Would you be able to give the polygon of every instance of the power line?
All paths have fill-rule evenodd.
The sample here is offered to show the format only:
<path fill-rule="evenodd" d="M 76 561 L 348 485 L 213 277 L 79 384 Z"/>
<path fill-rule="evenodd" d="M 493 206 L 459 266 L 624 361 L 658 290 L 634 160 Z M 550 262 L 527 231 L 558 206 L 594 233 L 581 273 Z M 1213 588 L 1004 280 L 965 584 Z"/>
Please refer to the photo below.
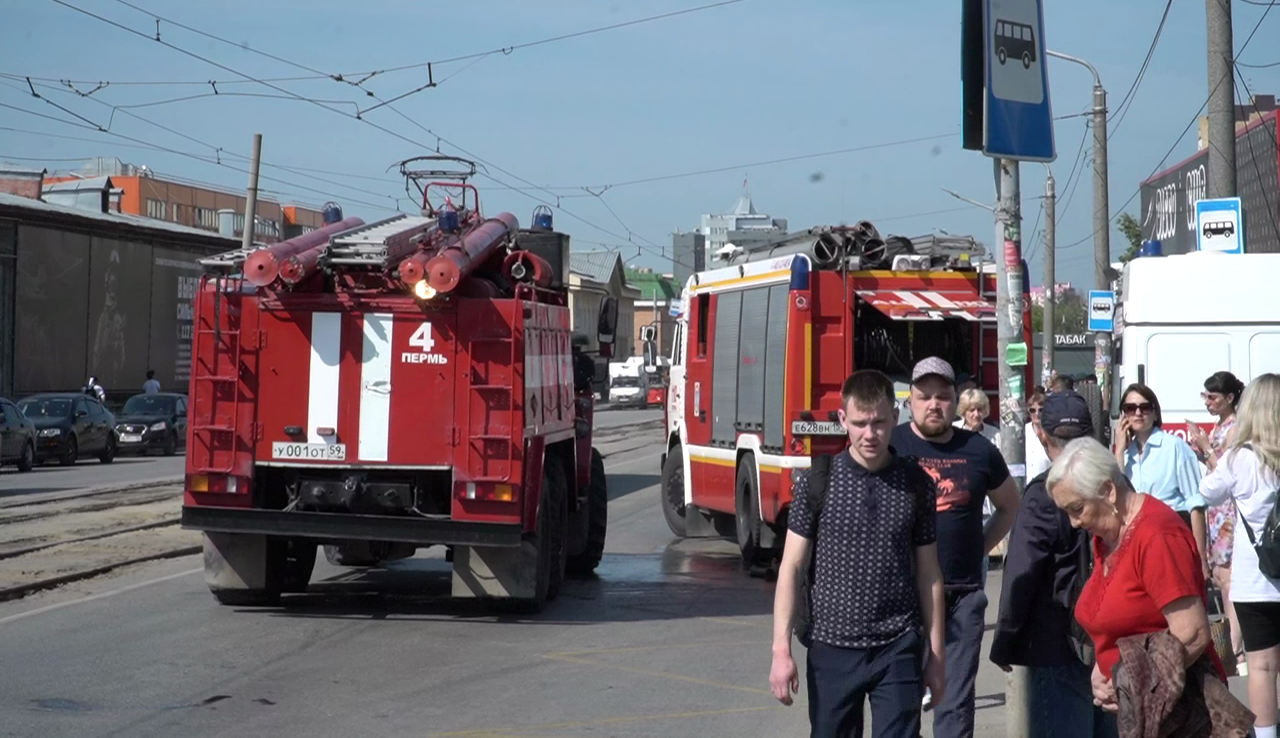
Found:
<path fill-rule="evenodd" d="M 1197 123 L 1202 112 L 1206 109 L 1212 96 L 1224 81 L 1225 77 L 1216 83 L 1194 116 L 1157 165 L 1144 180 L 1148 180 L 1158 172 L 1173 153 L 1186 135 Z M 1075 247 L 1095 237 L 1102 227 L 1109 228 L 1124 210 L 1141 192 L 1142 184 L 1129 197 L 1108 219 L 1107 223 L 1103 226 L 1095 229 L 1087 236 L 1060 249 L 1060 253 Z M 1266 8 L 1237 53 L 1242 54 L 1249 45 L 1275 4 L 1275 0 L 1266 3 Z"/>
<path fill-rule="evenodd" d="M 1261 187 L 1263 181 L 1263 177 L 1251 139 L 1246 132 L 1245 139 L 1249 148 L 1250 158 Z M 1263 197 L 1273 229 L 1276 235 L 1280 238 L 1280 221 L 1277 221 L 1276 216 L 1269 198 Z M 1273 151 L 1280 151 L 1280 144 L 1273 129 L 1267 127 L 1267 123 L 1264 121 L 1259 125 L 1270 134 L 1273 145 Z M 1253 95 L 1242 75 L 1238 84 L 1243 87 L 1245 93 L 1253 106 L 1255 114 L 1259 114 L 1258 108 L 1253 101 Z"/>
<path fill-rule="evenodd" d="M 1125 96 L 1116 109 L 1119 115 L 1117 120 L 1111 126 L 1111 130 L 1107 135 L 1109 140 L 1113 136 L 1131 108 L 1138 89 L 1144 78 L 1159 42 L 1174 0 L 1168 0 L 1146 56 L 1139 71 Z"/>

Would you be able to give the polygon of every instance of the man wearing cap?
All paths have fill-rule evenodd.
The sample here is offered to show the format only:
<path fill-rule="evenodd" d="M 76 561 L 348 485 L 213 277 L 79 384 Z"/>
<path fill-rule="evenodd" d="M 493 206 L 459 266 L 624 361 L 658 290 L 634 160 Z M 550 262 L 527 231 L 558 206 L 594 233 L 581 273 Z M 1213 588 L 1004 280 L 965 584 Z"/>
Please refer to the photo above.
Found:
<path fill-rule="evenodd" d="M 897 453 L 914 458 L 937 485 L 937 548 L 944 579 L 946 622 L 946 686 L 942 699 L 933 706 L 935 738 L 972 738 L 974 732 L 976 683 L 987 602 L 984 567 L 988 553 L 999 545 L 1012 526 L 1019 502 L 1017 487 L 999 450 L 982 435 L 952 425 L 957 401 L 955 372 L 948 361 L 932 356 L 918 362 L 912 371 L 910 397 L 911 422 L 895 428 L 891 442 Z M 996 510 L 984 527 L 984 500 L 989 496 Z"/>
<path fill-rule="evenodd" d="M 1012 665 L 1028 666 L 1031 728 L 1028 738 L 1098 738 L 1118 735 L 1114 717 L 1093 705 L 1090 678 L 1092 653 L 1087 634 L 1072 625 L 1074 600 L 1088 573 L 1084 566 L 1089 552 L 1085 531 L 1073 529 L 1067 515 L 1054 504 L 1046 489 L 1047 470 L 1028 482 L 1013 529 L 1003 578 L 999 612 L 990 655 L 991 661 L 1009 672 Z M 1042 405 L 1039 425 L 1033 428 L 1051 461 L 1056 460 L 1069 440 L 1090 435 L 1093 425 L 1086 400 L 1072 389 L 1047 395 Z"/>

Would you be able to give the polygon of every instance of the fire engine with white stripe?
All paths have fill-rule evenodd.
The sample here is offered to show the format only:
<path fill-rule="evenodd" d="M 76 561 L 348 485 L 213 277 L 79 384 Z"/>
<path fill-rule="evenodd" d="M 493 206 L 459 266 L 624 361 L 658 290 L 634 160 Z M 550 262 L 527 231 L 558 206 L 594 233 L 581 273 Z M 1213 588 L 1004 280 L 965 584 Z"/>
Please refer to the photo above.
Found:
<path fill-rule="evenodd" d="M 480 213 L 473 163 L 434 155 L 405 161 L 400 170 L 422 192 L 422 213 L 367 223 L 327 208 L 324 228 L 266 248 L 230 252 L 202 261 L 207 269 L 195 301 L 188 451 L 182 524 L 203 533 L 206 583 L 223 604 L 269 604 L 283 593 L 306 591 L 320 545 L 332 564 L 369 567 L 442 545 L 452 566 L 452 596 L 493 599 L 534 611 L 556 595 L 566 575 L 594 571 L 603 552 L 608 498 L 602 457 L 592 446 L 591 360 L 577 350 L 587 337 L 571 333 L 567 287 L 569 236 L 553 231 L 550 209 L 535 210 L 533 227 L 523 230 L 510 212 L 486 219 Z M 616 300 L 603 298 L 597 338 L 602 356 L 611 356 L 617 317 Z"/>
<path fill-rule="evenodd" d="M 661 504 L 666 522 L 676 537 L 736 537 L 747 568 L 769 567 L 780 555 L 795 475 L 808 468 L 812 454 L 841 452 L 848 438 L 838 421 L 842 383 L 856 369 L 881 369 L 895 381 L 900 399 L 906 397 L 912 365 L 921 358 L 939 355 L 970 376 L 991 398 L 992 417 L 998 417 L 999 360 L 997 350 L 995 278 L 991 265 L 978 263 L 984 249 L 970 238 L 881 238 L 873 224 L 863 221 L 851 227 L 818 227 L 744 250 L 728 244 L 721 252 L 728 265 L 693 274 L 684 288 L 673 344 L 666 412 L 667 450 L 662 459 Z M 1030 344 L 1030 311 L 1023 322 L 1024 340 Z M 1029 366 L 1016 375 L 1029 384 Z M 903 407 L 898 422 L 910 422 Z"/>

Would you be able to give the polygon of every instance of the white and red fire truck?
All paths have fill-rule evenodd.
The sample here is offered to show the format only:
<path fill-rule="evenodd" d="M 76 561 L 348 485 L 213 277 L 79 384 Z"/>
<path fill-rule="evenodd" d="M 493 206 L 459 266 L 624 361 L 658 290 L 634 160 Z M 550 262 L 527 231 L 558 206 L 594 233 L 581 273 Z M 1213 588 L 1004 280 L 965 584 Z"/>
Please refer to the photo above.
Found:
<path fill-rule="evenodd" d="M 549 212 L 535 212 L 533 228 L 522 230 L 509 212 L 485 220 L 467 170 L 409 163 L 401 171 L 421 187 L 424 212 L 369 223 L 348 219 L 265 249 L 230 252 L 202 262 L 209 269 L 196 298 L 183 526 L 203 531 L 206 583 L 222 603 L 264 604 L 307 587 L 320 545 L 335 565 L 369 566 L 439 544 L 448 548 L 454 597 L 498 598 L 534 610 L 556 595 L 566 573 L 592 571 L 603 554 L 608 494 L 601 455 L 592 448 L 592 379 L 576 349 L 583 336 L 571 336 L 567 288 L 569 236 L 553 231 Z M 617 316 L 616 300 L 603 298 L 598 339 L 602 354 L 610 356 Z"/>
<path fill-rule="evenodd" d="M 679 537 L 736 537 L 747 565 L 766 565 L 780 553 L 794 475 L 809 466 L 811 454 L 841 451 L 848 439 L 838 420 L 842 382 L 856 369 L 878 368 L 894 379 L 902 397 L 914 362 L 928 356 L 941 356 L 969 375 L 990 395 L 995 417 L 1000 374 L 995 321 L 995 276 L 974 263 L 981 246 L 946 248 L 897 237 L 882 239 L 866 221 L 852 227 L 817 228 L 729 256 L 729 265 L 694 274 L 683 291 L 681 314 L 677 321 L 667 402 L 667 451 L 662 460 L 661 504 L 668 527 Z M 1024 316 L 1024 340 L 1030 342 L 1030 314 Z M 1027 366 L 1019 376 L 1029 384 L 1032 370 Z M 907 411 L 900 411 L 900 423 L 910 420 Z"/>

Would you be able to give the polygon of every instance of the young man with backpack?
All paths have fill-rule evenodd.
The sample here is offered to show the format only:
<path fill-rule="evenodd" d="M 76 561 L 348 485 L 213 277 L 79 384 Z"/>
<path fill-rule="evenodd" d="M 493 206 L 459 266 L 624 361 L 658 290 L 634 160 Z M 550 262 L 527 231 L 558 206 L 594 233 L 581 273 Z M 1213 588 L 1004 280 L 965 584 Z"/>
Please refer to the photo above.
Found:
<path fill-rule="evenodd" d="M 1031 728 L 1028 738 L 1113 738 L 1118 734 L 1115 718 L 1094 705 L 1090 679 L 1093 657 L 1092 641 L 1072 616 L 1075 603 L 1093 566 L 1086 531 L 1073 529 L 1067 514 L 1058 508 L 1046 490 L 1047 469 L 1028 483 L 1012 530 L 1003 577 L 999 611 L 990 654 L 991 661 L 1007 672 L 1013 665 L 1028 667 Z M 1051 462 L 1058 458 L 1069 441 L 1091 434 L 1093 426 L 1086 399 L 1071 389 L 1050 394 L 1044 399 L 1036 432 Z"/>
<path fill-rule="evenodd" d="M 798 477 L 788 517 L 788 531 L 776 584 L 771 688 L 776 699 L 791 706 L 793 692 L 799 692 L 799 673 L 792 655 L 793 627 L 806 647 L 809 717 L 812 737 L 862 736 L 864 701 L 871 699 L 873 735 L 879 738 L 917 738 L 921 723 L 921 698 L 927 685 L 938 698 L 943 694 L 945 645 L 942 576 L 937 557 L 935 525 L 936 491 L 933 481 L 916 464 L 893 453 L 888 442 L 896 420 L 894 384 L 881 372 L 867 370 L 854 373 L 843 383 L 840 421 L 850 437 L 847 450 L 835 456 L 816 456 L 809 474 Z"/>

